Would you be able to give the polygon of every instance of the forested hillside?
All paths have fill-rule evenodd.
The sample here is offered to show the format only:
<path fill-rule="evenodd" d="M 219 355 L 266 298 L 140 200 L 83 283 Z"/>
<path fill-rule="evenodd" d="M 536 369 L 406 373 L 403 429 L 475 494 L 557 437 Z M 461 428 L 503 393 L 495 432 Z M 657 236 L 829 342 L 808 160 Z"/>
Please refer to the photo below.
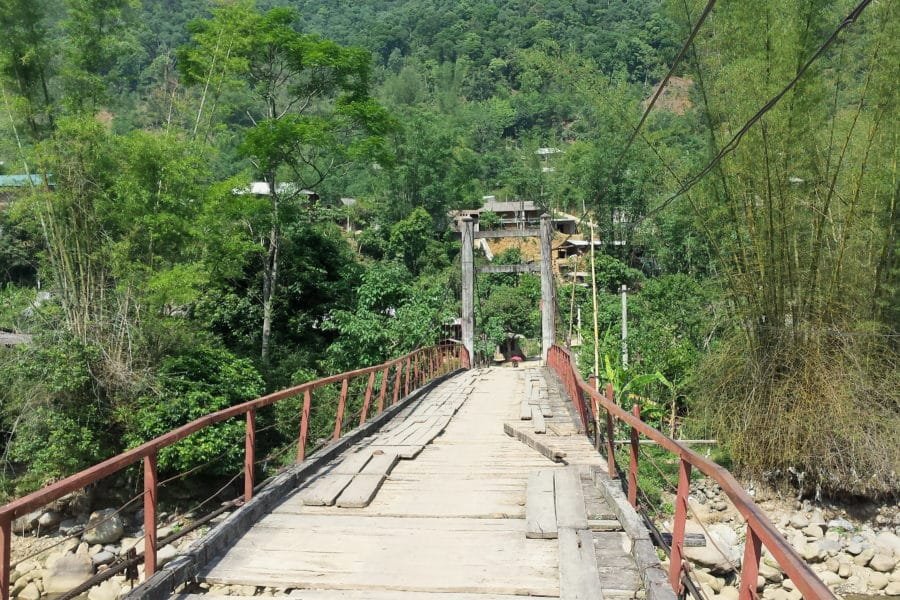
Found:
<path fill-rule="evenodd" d="M 854 7 L 849 1 L 723 3 L 715 7 L 684 54 L 663 99 L 634 134 L 648 100 L 677 57 L 704 4 L 693 0 L 525 1 L 323 1 L 0 0 L 0 174 L 34 174 L 40 185 L 0 190 L 0 329 L 33 335 L 31 343 L 0 350 L 4 494 L 13 495 L 55 479 L 208 412 L 283 386 L 377 362 L 446 337 L 459 310 L 459 246 L 447 212 L 481 206 L 482 196 L 526 200 L 577 216 L 584 236 L 593 221 L 600 240 L 622 240 L 597 256 L 600 376 L 616 385 L 626 404 L 640 399 L 646 418 L 676 434 L 718 436 L 745 473 L 836 494 L 890 495 L 900 490 L 898 323 L 897 149 L 900 16 L 897 2 L 874 2 L 818 56 L 817 51 Z M 532 275 L 491 275 L 478 281 L 479 353 L 487 361 L 509 333 L 537 337 L 539 285 Z M 581 311 L 581 365 L 594 370 L 591 289 L 561 281 L 558 330 L 567 338 Z M 222 430 L 159 467 L 175 470 L 220 454 L 238 432 Z M 624 283 L 631 291 L 629 368 L 620 363 L 618 290 Z M 778 103 L 744 131 L 741 127 L 774 97 Z M 494 260 L 518 262 L 521 248 L 510 248 Z M 265 443 L 285 444 L 294 434 L 286 431 Z"/>

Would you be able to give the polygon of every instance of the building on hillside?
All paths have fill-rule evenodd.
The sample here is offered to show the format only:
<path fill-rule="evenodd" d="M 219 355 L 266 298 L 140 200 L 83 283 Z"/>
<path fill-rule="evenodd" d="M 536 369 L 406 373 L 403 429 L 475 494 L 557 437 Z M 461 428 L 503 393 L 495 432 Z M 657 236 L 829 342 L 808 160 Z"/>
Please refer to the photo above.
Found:
<path fill-rule="evenodd" d="M 279 196 L 306 196 L 307 199 L 314 202 L 319 200 L 319 196 L 315 191 L 304 189 L 298 189 L 297 184 L 290 182 L 281 182 L 276 184 L 276 191 Z M 244 188 L 233 188 L 232 193 L 236 195 L 246 195 L 267 196 L 271 195 L 270 186 L 268 182 L 264 181 L 254 181 Z"/>
<path fill-rule="evenodd" d="M 483 213 L 493 213 L 498 220 L 498 229 L 537 229 L 540 225 L 540 216 L 548 211 L 529 200 L 497 201 L 494 196 L 484 196 L 482 208 L 450 211 L 448 215 L 455 230 L 460 231 L 459 221 L 464 217 L 468 216 L 475 220 L 475 231 L 486 228 L 480 226 L 480 218 Z M 561 233 L 569 235 L 577 233 L 577 220 L 574 216 L 563 213 L 555 212 L 552 221 L 554 229 Z"/>
<path fill-rule="evenodd" d="M 13 201 L 15 197 L 32 188 L 41 187 L 45 186 L 45 179 L 43 175 L 33 174 L 15 174 L 11 175 L 0 175 L 0 209 L 7 207 Z M 49 181 L 48 186 L 51 190 L 54 186 L 52 177 L 48 177 Z"/>

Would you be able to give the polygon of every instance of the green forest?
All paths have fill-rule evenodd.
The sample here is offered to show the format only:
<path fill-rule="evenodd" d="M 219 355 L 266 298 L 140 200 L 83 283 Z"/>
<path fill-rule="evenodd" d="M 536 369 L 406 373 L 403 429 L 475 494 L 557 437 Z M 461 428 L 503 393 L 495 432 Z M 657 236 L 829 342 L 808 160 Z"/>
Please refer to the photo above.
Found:
<path fill-rule="evenodd" d="M 0 0 L 0 176 L 26 175 L 27 185 L 0 186 L 0 331 L 29 334 L 29 343 L 0 348 L 0 496 L 8 499 L 64 477 L 209 412 L 297 383 L 374 364 L 446 338 L 459 311 L 460 243 L 449 212 L 480 207 L 484 196 L 523 201 L 578 217 L 581 234 L 608 241 L 596 258 L 599 379 L 613 384 L 626 407 L 639 400 L 644 418 L 669 434 L 718 438 L 739 473 L 835 496 L 895 497 L 900 490 L 900 242 L 897 230 L 900 45 L 900 2 L 872 2 L 819 53 L 856 4 L 845 0 L 720 2 L 705 19 L 692 43 L 683 46 L 707 3 L 694 0 L 540 1 L 340 0 Z M 479 360 L 489 361 L 509 333 L 540 338 L 539 279 L 530 273 L 480 276 L 475 289 Z M 225 425 L 160 457 L 160 473 L 175 473 L 226 454 L 206 469 L 211 477 L 239 471 L 241 427 Z M 579 337 L 579 363 L 586 376 L 594 367 L 591 287 L 560 281 L 557 329 L 562 342 Z M 629 365 L 620 358 L 620 286 L 629 287 Z M 677 60 L 673 78 L 640 129 L 636 128 L 657 87 Z M 263 441 L 272 447 L 290 442 L 296 431 L 278 427 Z M 494 261 L 520 263 L 522 250 L 510 246 Z M 548 158 L 538 148 L 560 149 Z"/>

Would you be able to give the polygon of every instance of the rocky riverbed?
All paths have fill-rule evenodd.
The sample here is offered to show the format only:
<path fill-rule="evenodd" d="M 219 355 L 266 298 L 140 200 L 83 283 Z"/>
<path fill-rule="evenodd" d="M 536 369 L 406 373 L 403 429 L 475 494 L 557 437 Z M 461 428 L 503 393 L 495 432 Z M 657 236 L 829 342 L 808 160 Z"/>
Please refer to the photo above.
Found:
<path fill-rule="evenodd" d="M 824 582 L 840 597 L 846 600 L 866 598 L 890 598 L 900 596 L 900 510 L 895 506 L 884 506 L 872 511 L 869 519 L 856 519 L 848 513 L 847 507 L 814 505 L 808 502 L 796 504 L 773 497 L 766 500 L 758 499 L 760 505 L 795 550 L 805 559 Z M 687 532 L 706 535 L 706 545 L 702 547 L 687 547 L 684 552 L 695 568 L 695 580 L 699 582 L 708 599 L 737 600 L 738 572 L 744 552 L 745 524 L 731 504 L 715 483 L 707 479 L 692 483 Z M 793 582 L 787 579 L 770 553 L 765 550 L 756 587 L 763 598 L 775 600 L 798 600 L 802 597 Z"/>
<path fill-rule="evenodd" d="M 120 512 L 110 509 L 79 513 L 69 518 L 67 508 L 59 507 L 35 512 L 17 519 L 13 524 L 11 583 L 11 597 L 21 600 L 37 600 L 59 596 L 92 577 L 122 562 L 131 549 L 138 555 L 144 554 L 143 510 Z M 136 582 L 131 580 L 122 572 L 92 588 L 83 596 L 90 600 L 116 600 L 128 593 Z M 201 528 L 158 550 L 158 565 L 163 566 L 202 534 Z M 158 539 L 165 538 L 190 522 L 193 515 L 171 515 L 159 514 L 160 522 L 169 524 L 158 529 Z M 135 572 L 137 579 L 143 579 L 143 566 L 139 565 Z"/>

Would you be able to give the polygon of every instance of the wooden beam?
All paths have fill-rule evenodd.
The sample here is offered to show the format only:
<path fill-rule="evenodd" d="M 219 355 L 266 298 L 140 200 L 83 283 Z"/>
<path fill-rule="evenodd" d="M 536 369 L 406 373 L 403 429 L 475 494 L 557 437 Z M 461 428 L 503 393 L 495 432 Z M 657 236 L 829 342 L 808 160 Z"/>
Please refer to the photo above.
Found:
<path fill-rule="evenodd" d="M 538 237 L 540 234 L 540 229 L 508 230 L 492 230 L 478 231 L 474 233 L 475 239 L 495 239 L 502 238 L 525 237 Z"/>
<path fill-rule="evenodd" d="M 476 270 L 479 273 L 537 273 L 541 271 L 540 266 L 534 264 L 527 263 L 523 264 L 499 265 L 488 265 L 477 267 Z"/>

